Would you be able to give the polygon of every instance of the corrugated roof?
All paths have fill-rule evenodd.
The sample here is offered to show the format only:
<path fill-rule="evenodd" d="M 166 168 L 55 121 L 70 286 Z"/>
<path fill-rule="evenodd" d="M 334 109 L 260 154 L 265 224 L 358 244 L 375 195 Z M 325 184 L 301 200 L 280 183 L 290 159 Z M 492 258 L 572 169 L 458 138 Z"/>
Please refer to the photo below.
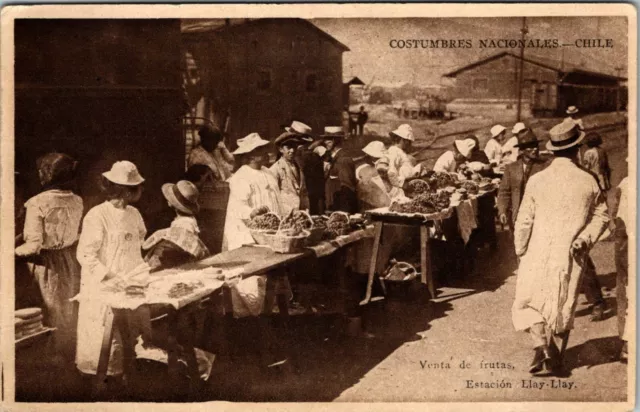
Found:
<path fill-rule="evenodd" d="M 616 76 L 594 71 L 584 69 L 577 65 L 570 62 L 563 62 L 553 59 L 538 56 L 524 55 L 523 61 L 562 73 L 582 73 L 602 77 L 620 80 L 626 80 L 626 78 Z M 458 74 L 484 64 L 490 61 L 509 55 L 520 60 L 520 56 L 511 52 L 504 51 L 490 56 L 472 63 L 459 68 L 451 72 L 444 74 L 443 77 L 456 77 Z"/>
<path fill-rule="evenodd" d="M 200 33 L 206 33 L 219 32 L 229 30 L 237 30 L 250 25 L 261 25 L 266 23 L 275 21 L 280 22 L 286 21 L 302 23 L 319 34 L 344 51 L 351 50 L 345 45 L 307 20 L 298 18 L 265 18 L 263 19 L 209 19 L 200 21 L 198 20 L 186 20 L 182 22 L 181 30 L 183 34 Z"/>

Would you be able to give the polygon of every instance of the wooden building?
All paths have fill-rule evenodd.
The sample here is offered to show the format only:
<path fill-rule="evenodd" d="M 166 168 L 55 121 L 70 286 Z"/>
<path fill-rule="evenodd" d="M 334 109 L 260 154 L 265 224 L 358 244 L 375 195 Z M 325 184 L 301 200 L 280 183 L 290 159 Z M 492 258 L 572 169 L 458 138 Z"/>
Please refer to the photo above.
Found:
<path fill-rule="evenodd" d="M 321 131 L 326 125 L 340 125 L 343 102 L 342 53 L 349 50 L 346 46 L 305 19 L 270 18 L 253 20 L 241 19 L 235 20 L 183 21 L 182 37 L 185 53 L 192 57 L 198 73 L 191 73 L 190 77 L 199 79 L 202 96 L 194 113 L 201 117 L 209 118 L 229 133 L 230 146 L 234 149 L 236 140 L 252 132 L 257 132 L 264 138 L 273 139 L 283 131 L 283 126 L 290 124 L 292 120 L 299 120 L 309 125 L 316 131 Z"/>
<path fill-rule="evenodd" d="M 79 191 L 84 200 L 86 210 L 103 201 L 98 184 L 102 172 L 107 171 L 116 160 L 129 160 L 135 163 L 146 180 L 142 198 L 138 206 L 150 231 L 162 223 L 157 218 L 167 210 L 160 188 L 163 183 L 177 180 L 184 171 L 184 143 L 181 133 L 181 118 L 186 110 L 181 75 L 180 21 L 167 19 L 127 20 L 108 20 L 16 19 L 15 24 L 15 168 L 25 186 L 19 188 L 28 198 L 39 190 L 35 159 L 50 151 L 64 152 L 78 160 Z"/>
<path fill-rule="evenodd" d="M 522 97 L 523 107 L 535 114 L 562 114 L 570 104 L 579 107 L 582 112 L 616 111 L 616 97 L 620 81 L 625 79 L 615 76 L 586 70 L 569 63 L 524 55 Z M 509 52 L 502 52 L 467 65 L 445 74 L 444 77 L 456 79 L 452 92 L 455 103 L 482 104 L 491 104 L 508 108 L 515 106 L 518 94 L 518 75 L 520 59 L 519 55 Z"/>

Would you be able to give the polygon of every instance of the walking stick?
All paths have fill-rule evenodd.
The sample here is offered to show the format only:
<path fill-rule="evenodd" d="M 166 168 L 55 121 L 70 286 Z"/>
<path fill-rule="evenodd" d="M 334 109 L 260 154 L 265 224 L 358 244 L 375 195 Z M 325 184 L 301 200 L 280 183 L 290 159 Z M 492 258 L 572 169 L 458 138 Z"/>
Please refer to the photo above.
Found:
<path fill-rule="evenodd" d="M 578 283 L 576 291 L 576 295 L 579 295 L 580 291 L 582 288 L 582 283 L 584 278 L 584 274 L 586 270 L 587 263 L 586 254 L 589 253 L 585 251 L 581 253 L 580 259 L 581 261 L 581 269 L 579 275 Z M 561 345 L 560 343 L 559 357 L 562 362 L 564 354 L 567 347 L 570 334 L 570 330 L 568 330 L 556 335 L 560 338 Z M 578 301 L 577 296 L 572 305 L 571 314 L 574 315 Z M 578 262 L 578 257 L 575 253 L 573 257 Z"/>

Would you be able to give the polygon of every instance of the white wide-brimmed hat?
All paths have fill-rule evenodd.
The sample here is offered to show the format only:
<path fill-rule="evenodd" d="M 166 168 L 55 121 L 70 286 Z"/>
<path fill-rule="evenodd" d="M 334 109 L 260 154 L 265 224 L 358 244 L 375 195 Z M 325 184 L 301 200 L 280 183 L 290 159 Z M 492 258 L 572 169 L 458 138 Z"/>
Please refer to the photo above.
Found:
<path fill-rule="evenodd" d="M 504 126 L 500 125 L 495 125 L 490 129 L 491 137 L 494 138 L 496 137 L 505 131 L 506 131 L 506 128 Z"/>
<path fill-rule="evenodd" d="M 145 180 L 140 174 L 135 164 L 127 160 L 123 161 L 118 161 L 113 164 L 111 170 L 107 171 L 102 174 L 105 178 L 114 183 L 127 186 L 136 186 L 144 182 Z"/>
<path fill-rule="evenodd" d="M 376 158 L 380 158 L 384 156 L 385 154 L 385 147 L 383 143 L 379 141 L 373 141 L 369 143 L 362 149 L 364 153 L 372 157 Z"/>
<path fill-rule="evenodd" d="M 465 157 L 468 158 L 471 153 L 471 151 L 475 148 L 476 144 L 474 140 L 472 139 L 465 139 L 463 140 L 457 140 L 454 142 L 455 146 L 460 153 Z"/>
<path fill-rule="evenodd" d="M 518 122 L 513 126 L 512 133 L 516 134 L 526 129 L 527 128 L 524 123 L 520 122 Z"/>
<path fill-rule="evenodd" d="M 244 154 L 249 153 L 258 148 L 266 145 L 270 143 L 269 141 L 262 139 L 258 133 L 252 133 L 242 138 L 237 140 L 238 148 L 232 154 Z"/>
<path fill-rule="evenodd" d="M 412 128 L 409 124 L 402 124 L 395 130 L 389 133 L 410 141 L 412 142 L 415 141 L 414 134 Z"/>
<path fill-rule="evenodd" d="M 304 123 L 297 121 L 293 121 L 290 127 L 285 127 L 286 132 L 295 133 L 302 136 L 299 137 L 305 141 L 310 141 L 314 140 L 310 136 L 312 133 L 312 128 Z"/>
<path fill-rule="evenodd" d="M 569 119 L 569 121 L 565 121 L 553 127 L 549 132 L 550 138 L 546 145 L 547 150 L 557 151 L 571 148 L 580 144 L 584 139 L 586 134 L 579 129 L 578 125 Z"/>
<path fill-rule="evenodd" d="M 191 182 L 182 180 L 176 184 L 170 183 L 164 184 L 161 189 L 164 196 L 170 205 L 182 212 L 193 215 L 197 214 L 199 210 L 199 206 L 198 202 L 199 192 L 196 186 Z"/>
<path fill-rule="evenodd" d="M 579 112 L 578 108 L 575 106 L 569 106 L 566 111 L 566 113 L 572 115 L 570 114 L 575 114 Z"/>

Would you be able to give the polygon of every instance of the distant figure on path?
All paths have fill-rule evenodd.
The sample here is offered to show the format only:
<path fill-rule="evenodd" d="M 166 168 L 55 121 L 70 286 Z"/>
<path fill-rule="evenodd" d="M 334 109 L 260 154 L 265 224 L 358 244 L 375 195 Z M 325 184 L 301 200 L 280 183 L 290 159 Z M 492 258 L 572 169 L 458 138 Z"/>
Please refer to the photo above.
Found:
<path fill-rule="evenodd" d="M 570 120 L 574 122 L 578 127 L 580 130 L 584 130 L 582 119 L 578 118 L 577 115 L 579 112 L 578 108 L 575 106 L 569 106 L 566 111 L 567 115 L 569 116 L 565 118 L 565 121 Z"/>
<path fill-rule="evenodd" d="M 364 127 L 368 120 L 368 114 L 365 110 L 365 106 L 360 106 L 360 110 L 357 115 L 357 119 L 358 135 L 362 136 L 364 131 Z"/>

